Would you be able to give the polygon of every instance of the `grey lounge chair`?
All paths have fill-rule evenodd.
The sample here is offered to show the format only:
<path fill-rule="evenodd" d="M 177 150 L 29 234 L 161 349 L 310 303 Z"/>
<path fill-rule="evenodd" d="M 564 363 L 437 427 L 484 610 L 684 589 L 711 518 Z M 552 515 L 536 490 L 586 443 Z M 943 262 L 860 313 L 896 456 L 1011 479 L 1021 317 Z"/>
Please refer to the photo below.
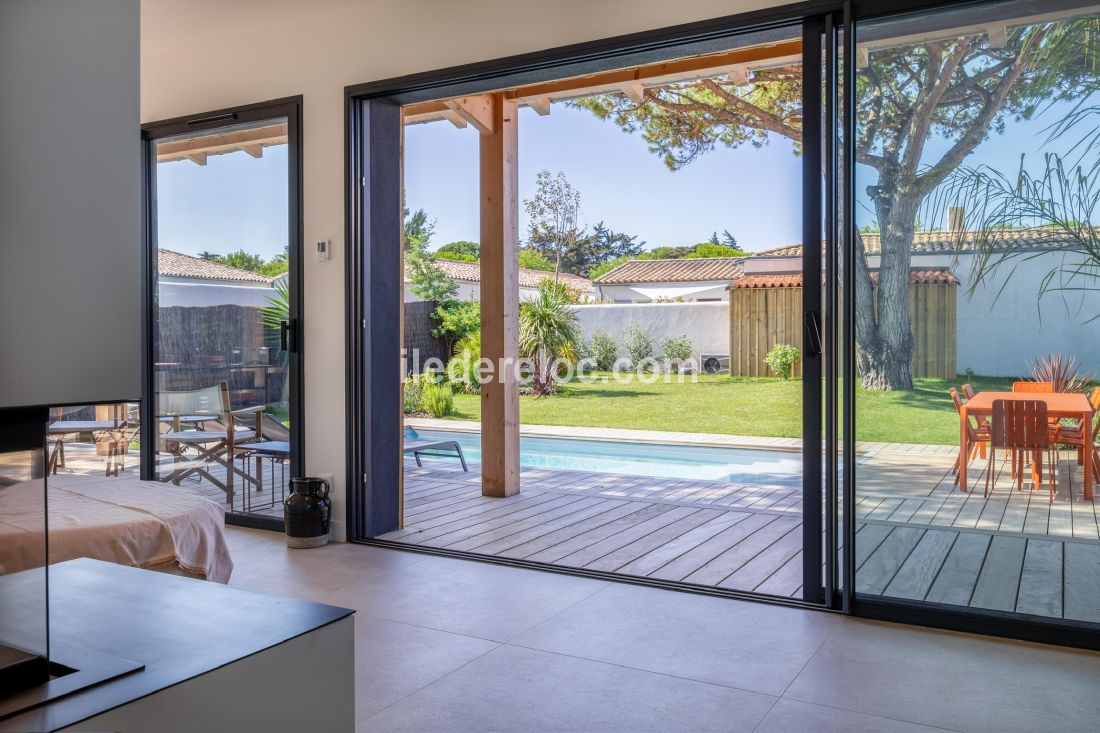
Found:
<path fill-rule="evenodd" d="M 421 456 L 450 457 L 458 457 L 464 471 L 469 471 L 461 447 L 456 441 L 447 440 L 413 439 L 405 438 L 402 452 L 406 454 L 412 454 L 418 466 L 422 466 Z"/>

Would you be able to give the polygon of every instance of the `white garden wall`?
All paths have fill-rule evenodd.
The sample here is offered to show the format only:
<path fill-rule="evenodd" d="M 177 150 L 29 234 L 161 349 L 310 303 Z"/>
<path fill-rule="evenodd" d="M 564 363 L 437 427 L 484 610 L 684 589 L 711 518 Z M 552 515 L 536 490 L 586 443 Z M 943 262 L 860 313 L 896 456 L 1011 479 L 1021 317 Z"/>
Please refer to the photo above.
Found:
<path fill-rule="evenodd" d="M 701 354 L 729 354 L 729 302 L 708 302 L 704 303 L 666 303 L 579 305 L 573 307 L 578 315 L 582 332 L 586 338 L 598 330 L 604 330 L 618 338 L 622 337 L 631 323 L 637 323 L 653 340 L 655 348 L 659 348 L 660 339 L 686 335 L 690 339 L 694 356 Z M 625 350 L 620 347 L 620 356 L 626 356 Z"/>

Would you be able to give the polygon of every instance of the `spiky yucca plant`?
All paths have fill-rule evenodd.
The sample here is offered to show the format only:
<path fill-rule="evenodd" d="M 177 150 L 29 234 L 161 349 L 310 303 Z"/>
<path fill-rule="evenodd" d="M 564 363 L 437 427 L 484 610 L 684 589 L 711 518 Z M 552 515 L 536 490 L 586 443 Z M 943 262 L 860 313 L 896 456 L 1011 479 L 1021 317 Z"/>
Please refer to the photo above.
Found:
<path fill-rule="evenodd" d="M 1084 391 L 1094 380 L 1094 373 L 1083 373 L 1075 357 L 1060 353 L 1040 356 L 1036 359 L 1032 368 L 1032 377 L 1034 381 L 1051 383 L 1053 392 L 1058 393 L 1072 393 Z"/>

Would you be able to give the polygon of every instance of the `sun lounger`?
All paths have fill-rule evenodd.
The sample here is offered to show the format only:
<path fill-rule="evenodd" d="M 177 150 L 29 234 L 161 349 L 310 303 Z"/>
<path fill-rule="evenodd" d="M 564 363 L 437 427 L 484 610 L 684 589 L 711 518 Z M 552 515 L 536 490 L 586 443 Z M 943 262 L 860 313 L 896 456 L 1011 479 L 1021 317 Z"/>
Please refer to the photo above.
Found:
<path fill-rule="evenodd" d="M 457 441 L 447 440 L 415 439 L 405 438 L 403 449 L 404 454 L 412 454 L 418 466 L 422 466 L 421 456 L 447 457 L 458 457 L 464 471 L 468 471 L 463 452 Z"/>

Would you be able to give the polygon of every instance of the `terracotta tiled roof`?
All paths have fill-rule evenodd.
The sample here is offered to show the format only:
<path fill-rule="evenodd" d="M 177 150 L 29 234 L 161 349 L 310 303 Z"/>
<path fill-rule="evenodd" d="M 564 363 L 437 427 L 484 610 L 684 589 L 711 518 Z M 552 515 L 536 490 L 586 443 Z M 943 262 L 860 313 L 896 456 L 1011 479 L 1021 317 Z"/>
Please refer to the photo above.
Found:
<path fill-rule="evenodd" d="M 726 257 L 722 258 L 673 259 L 651 260 L 629 260 L 597 278 L 595 282 L 602 285 L 659 282 L 729 281 L 741 275 L 741 258 Z"/>
<path fill-rule="evenodd" d="M 762 274 L 744 275 L 734 279 L 731 283 L 731 288 L 742 289 L 787 288 L 797 288 L 802 286 L 802 274 Z M 959 285 L 959 280 L 952 272 L 942 269 L 912 269 L 909 278 L 910 284 L 936 284 Z M 871 271 L 871 279 L 873 284 L 878 284 L 878 271 Z"/>
<path fill-rule="evenodd" d="M 447 275 L 456 280 L 468 282 L 481 282 L 481 268 L 479 262 L 470 262 L 442 259 L 435 259 L 436 263 Z M 538 288 L 542 281 L 553 278 L 553 272 L 519 268 L 519 287 Z M 567 273 L 559 273 L 559 281 L 571 288 L 583 292 L 589 292 L 593 290 L 592 282 L 585 278 Z"/>
<path fill-rule="evenodd" d="M 976 249 L 978 237 L 975 232 L 965 232 L 959 233 L 943 230 L 915 232 L 913 242 L 913 254 L 953 254 L 957 252 L 971 252 Z M 1073 244 L 1073 240 L 1060 231 L 1046 229 L 1025 228 L 997 231 L 993 241 L 1006 244 L 1011 244 L 1013 248 L 1030 249 L 1058 249 Z M 783 257 L 802 256 L 802 244 L 798 243 L 759 252 L 756 256 Z M 881 237 L 879 233 L 861 233 L 866 254 L 881 254 Z"/>
<path fill-rule="evenodd" d="M 271 278 L 258 273 L 240 269 L 219 263 L 161 248 L 157 252 L 158 272 L 161 276 L 244 282 L 271 283 Z"/>

